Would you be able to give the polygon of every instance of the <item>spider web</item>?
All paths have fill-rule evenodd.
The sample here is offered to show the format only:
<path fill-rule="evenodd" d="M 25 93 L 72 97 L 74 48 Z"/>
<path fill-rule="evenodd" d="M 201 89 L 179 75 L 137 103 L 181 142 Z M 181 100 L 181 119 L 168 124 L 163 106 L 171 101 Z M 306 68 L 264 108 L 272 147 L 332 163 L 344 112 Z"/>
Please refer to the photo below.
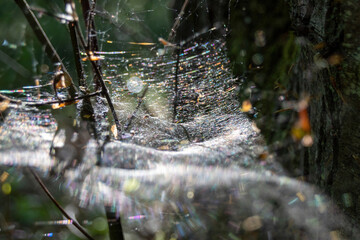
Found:
<path fill-rule="evenodd" d="M 124 131 L 122 141 L 110 141 L 103 146 L 101 160 L 97 159 L 99 143 L 91 138 L 86 145 L 82 159 L 73 165 L 76 146 L 66 143 L 66 131 L 61 129 L 55 137 L 56 123 L 50 112 L 12 104 L 2 125 L 0 137 L 1 165 L 34 166 L 46 172 L 52 169 L 65 175 L 65 182 L 71 194 L 77 198 L 81 207 L 89 207 L 102 203 L 121 216 L 126 239 L 214 239 L 241 239 L 256 235 L 260 239 L 289 239 L 298 237 L 322 239 L 340 235 L 339 229 L 343 229 L 346 234 L 351 234 L 347 220 L 340 214 L 334 214 L 336 207 L 313 187 L 285 176 L 283 169 L 268 151 L 257 128 L 240 109 L 238 100 L 239 80 L 231 74 L 230 62 L 227 57 L 226 38 L 223 34 L 227 26 L 207 23 L 192 26 L 192 34 L 175 42 L 157 41 L 161 36 L 146 23 L 146 15 L 166 10 L 177 15 L 178 11 L 166 5 L 165 1 L 154 1 L 148 10 L 143 3 L 132 5 L 126 0 L 100 2 L 96 10 L 100 50 L 94 53 L 102 60 L 102 71 Z M 8 91 L 24 101 L 54 100 L 48 77 L 39 78 L 39 84 Z M 182 17 L 184 22 L 194 16 L 203 19 L 198 10 L 208 11 L 208 1 L 196 1 L 195 6 Z M 65 156 L 59 161 L 52 158 L 49 153 L 51 144 L 60 149 Z M 107 121 L 103 120 L 99 123 L 107 125 Z M 63 91 L 61 96 L 66 97 L 67 93 Z M 105 108 L 96 111 L 109 111 Z M 171 28 L 171 20 L 167 25 Z"/>

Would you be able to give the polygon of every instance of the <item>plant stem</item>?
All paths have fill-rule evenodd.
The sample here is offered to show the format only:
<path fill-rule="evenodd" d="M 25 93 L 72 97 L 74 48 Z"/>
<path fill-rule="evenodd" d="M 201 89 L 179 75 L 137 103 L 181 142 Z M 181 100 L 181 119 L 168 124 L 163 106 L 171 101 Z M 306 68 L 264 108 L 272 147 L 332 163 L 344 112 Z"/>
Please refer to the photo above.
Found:
<path fill-rule="evenodd" d="M 169 34 L 168 39 L 169 42 L 173 42 L 174 39 L 176 34 L 177 29 L 180 25 L 181 20 L 185 12 L 186 6 L 188 5 L 189 1 L 190 0 L 185 0 L 184 4 L 183 4 L 179 14 L 178 15 L 173 25 Z"/>
<path fill-rule="evenodd" d="M 29 167 L 28 169 L 29 169 L 31 173 L 39 184 L 46 194 L 54 204 L 62 213 L 67 219 L 71 221 L 74 226 L 90 240 L 94 240 L 94 238 L 89 235 L 85 230 L 78 222 L 71 218 L 69 214 L 65 211 L 52 195 L 35 171 Z"/>
<path fill-rule="evenodd" d="M 175 69 L 176 69 L 175 71 L 174 88 L 174 93 L 173 110 L 173 122 L 175 122 L 177 113 L 178 99 L 178 78 L 179 70 L 180 56 L 181 48 L 177 48 L 176 52 L 177 56 L 177 59 Z"/>
<path fill-rule="evenodd" d="M 61 103 L 73 102 L 73 101 L 85 99 L 95 96 L 97 96 L 101 94 L 101 91 L 97 91 L 89 94 L 77 97 L 71 99 L 59 100 L 52 101 L 40 102 L 25 102 L 25 105 L 30 106 L 40 106 L 52 104 Z"/>
<path fill-rule="evenodd" d="M 81 62 L 80 52 L 79 47 L 78 39 L 77 38 L 75 26 L 77 24 L 74 22 L 70 22 L 68 25 L 72 43 L 75 61 L 75 65 L 76 67 L 77 73 L 79 80 L 79 86 L 82 87 L 86 88 L 86 83 L 85 79 L 83 66 Z"/>
<path fill-rule="evenodd" d="M 88 43 L 86 46 L 84 41 L 80 39 L 88 58 L 89 59 L 95 74 L 94 78 L 94 82 L 97 86 L 96 91 L 101 87 L 102 95 L 106 98 L 115 123 L 120 141 L 122 134 L 122 128 L 119 120 L 115 111 L 115 109 L 110 96 L 107 88 L 103 80 L 101 70 L 100 61 L 91 61 L 91 55 L 94 51 L 98 51 L 98 47 L 96 34 L 95 29 L 95 24 L 93 19 L 92 8 L 91 8 L 88 0 L 81 1 L 83 13 L 85 21 L 87 28 Z M 80 32 L 79 28 L 76 29 Z"/>

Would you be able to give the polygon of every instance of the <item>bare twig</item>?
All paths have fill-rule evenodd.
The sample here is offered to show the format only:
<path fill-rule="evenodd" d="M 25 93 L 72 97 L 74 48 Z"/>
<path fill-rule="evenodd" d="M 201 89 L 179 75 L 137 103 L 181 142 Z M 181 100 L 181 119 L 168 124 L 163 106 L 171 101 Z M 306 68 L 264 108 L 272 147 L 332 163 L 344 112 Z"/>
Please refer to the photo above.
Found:
<path fill-rule="evenodd" d="M 101 73 L 99 69 L 94 61 L 90 61 L 92 65 L 97 77 L 98 77 L 98 82 L 99 80 L 102 89 L 102 93 L 105 97 L 107 101 L 111 112 L 113 116 L 116 127 L 120 138 L 121 138 L 121 134 L 122 130 L 120 123 L 120 122 L 115 111 L 115 109 L 110 96 L 107 88 L 104 81 L 103 81 Z M 89 51 L 86 51 L 87 54 L 90 59 L 90 56 Z"/>
<path fill-rule="evenodd" d="M 81 0 L 82 9 L 85 22 L 85 25 L 87 29 L 87 43 L 86 45 L 88 50 L 93 51 L 98 51 L 98 45 L 96 33 L 94 18 L 94 11 L 95 3 L 94 1 L 91 5 L 88 0 L 83 0 L 82 2 Z M 100 69 L 100 63 L 101 62 L 97 61 L 96 62 Z"/>
<path fill-rule="evenodd" d="M 108 90 L 102 77 L 100 62 L 98 61 L 92 61 L 92 55 L 94 51 L 98 51 L 97 38 L 95 32 L 95 24 L 93 19 L 92 8 L 91 8 L 88 0 L 81 1 L 83 13 L 88 31 L 87 30 L 88 36 L 88 43 L 87 45 L 80 39 L 87 56 L 92 66 L 93 70 L 95 74 L 94 78 L 95 82 L 101 89 L 102 93 L 105 97 L 107 101 L 115 123 L 117 129 L 118 135 L 121 139 L 122 128 L 119 120 L 115 111 L 115 109 L 110 96 Z M 77 27 L 78 32 L 81 31 Z"/>
<path fill-rule="evenodd" d="M 189 0 L 185 0 L 185 1 L 172 27 L 168 37 L 168 41 L 171 42 L 174 40 L 176 33 L 177 29 L 180 25 L 180 23 L 185 12 L 185 10 L 189 2 Z"/>
<path fill-rule="evenodd" d="M 86 99 L 91 97 L 100 95 L 102 93 L 101 91 L 97 91 L 86 95 L 76 97 L 71 99 L 59 100 L 50 101 L 40 102 L 26 102 L 24 103 L 28 106 L 40 106 L 54 104 L 59 103 L 64 103 L 73 102 L 79 100 Z"/>
<path fill-rule="evenodd" d="M 31 76 L 31 72 L 29 71 L 24 67 L 12 58 L 2 51 L 0 49 L 0 61 L 7 65 L 15 71 L 22 76 L 26 78 L 30 78 Z"/>
<path fill-rule="evenodd" d="M 84 38 L 80 37 L 81 42 L 89 60 L 90 60 L 94 73 L 95 71 L 94 82 L 97 90 L 101 88 L 103 94 L 106 98 L 110 109 L 112 113 L 117 130 L 119 138 L 121 139 L 122 133 L 121 126 L 119 120 L 117 116 L 111 99 L 109 95 L 108 91 L 102 78 L 101 70 L 101 66 L 99 61 L 92 61 L 90 54 L 98 50 L 97 39 L 95 29 L 95 25 L 93 17 L 94 11 L 93 13 L 94 4 L 91 9 L 90 5 L 89 0 L 82 0 L 81 2 L 83 14 L 84 19 L 87 30 L 87 36 L 88 44 L 85 44 Z M 122 240 L 124 239 L 123 232 L 121 225 L 121 219 L 116 217 L 116 223 L 114 224 L 109 223 L 109 231 L 110 239 L 117 239 Z M 106 210 L 108 220 L 114 214 L 107 209 Z M 79 35 L 82 35 L 79 27 L 77 24 L 77 30 Z M 105 146 L 106 141 L 105 141 L 103 146 Z"/>
<path fill-rule="evenodd" d="M 177 49 L 176 51 L 177 57 L 175 72 L 174 87 L 174 93 L 173 110 L 173 122 L 175 122 L 177 113 L 178 99 L 178 77 L 179 71 L 180 55 L 181 49 Z"/>
<path fill-rule="evenodd" d="M 193 142 L 191 139 L 190 135 L 185 127 L 181 124 L 176 124 L 179 126 L 183 129 L 189 142 Z"/>
<path fill-rule="evenodd" d="M 40 42 L 45 46 L 45 50 L 50 59 L 55 63 L 57 62 L 60 63 L 64 71 L 66 69 L 61 60 L 55 49 L 51 43 L 36 17 L 28 4 L 25 0 L 15 0 L 15 1 L 21 9 L 28 21 L 30 25 L 37 37 Z"/>
<path fill-rule="evenodd" d="M 20 104 L 23 103 L 19 100 L 13 99 L 6 96 L 2 94 L 0 94 L 0 102 L 3 101 L 9 101 L 11 103 Z"/>
<path fill-rule="evenodd" d="M 75 61 L 75 64 L 77 73 L 79 80 L 79 86 L 85 88 L 84 90 L 86 90 L 86 83 L 85 78 L 83 66 L 81 62 L 80 52 L 79 47 L 78 39 L 76 33 L 76 23 L 74 22 L 70 22 L 68 25 L 72 43 Z"/>
<path fill-rule="evenodd" d="M 56 19 L 60 21 L 69 21 L 68 17 L 66 15 L 58 14 L 50 12 L 45 9 L 38 7 L 30 6 L 30 8 L 32 11 L 37 12 L 41 14 L 47 15 Z"/>
<path fill-rule="evenodd" d="M 83 65 L 81 59 L 81 55 L 79 47 L 79 38 L 82 43 L 84 42 L 83 36 L 78 23 L 78 18 L 74 2 L 70 0 L 64 0 L 66 13 L 70 15 L 73 20 L 68 23 L 69 33 L 70 33 L 71 41 L 73 48 L 76 70 L 77 72 L 80 90 L 83 94 L 88 90 L 87 86 L 84 71 Z M 95 116 L 93 107 L 91 102 L 89 98 L 87 98 L 82 102 L 84 103 L 78 106 L 80 112 L 80 116 L 83 120 L 85 115 Z M 95 125 L 94 121 L 90 121 L 90 125 L 94 134 L 95 138 L 99 135 L 97 134 Z"/>
<path fill-rule="evenodd" d="M 94 240 L 94 238 L 90 236 L 80 224 L 75 220 L 71 218 L 71 217 L 61 206 L 52 195 L 35 171 L 29 167 L 28 169 L 29 169 L 31 173 L 39 184 L 46 194 L 55 205 L 67 219 L 71 221 L 74 226 L 90 240 Z"/>
<path fill-rule="evenodd" d="M 181 45 L 179 49 L 178 47 L 176 50 L 177 58 L 175 70 L 174 89 L 174 93 L 173 112 L 173 122 L 175 122 L 177 113 L 178 99 L 178 75 L 180 59 Z M 174 39 L 176 34 L 177 29 L 180 25 L 180 23 L 185 12 L 185 10 L 189 2 L 189 0 L 185 0 L 179 13 L 172 27 L 168 37 L 168 42 L 173 42 Z"/>

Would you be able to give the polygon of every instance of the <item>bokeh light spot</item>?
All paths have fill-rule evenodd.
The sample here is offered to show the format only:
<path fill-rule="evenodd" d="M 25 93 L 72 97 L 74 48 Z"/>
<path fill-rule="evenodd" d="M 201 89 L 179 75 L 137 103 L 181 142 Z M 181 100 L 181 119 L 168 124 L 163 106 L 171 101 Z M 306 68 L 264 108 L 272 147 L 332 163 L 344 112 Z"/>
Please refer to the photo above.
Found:
<path fill-rule="evenodd" d="M 135 93 L 140 93 L 143 89 L 144 85 L 143 81 L 138 77 L 134 76 L 130 78 L 127 82 L 127 87 L 130 92 Z"/>
<path fill-rule="evenodd" d="M 139 189 L 140 186 L 140 182 L 136 179 L 132 178 L 134 179 L 128 179 L 124 182 L 123 189 L 124 191 L 129 193 L 130 192 L 134 192 Z"/>
<path fill-rule="evenodd" d="M 12 189 L 10 184 L 9 183 L 5 183 L 2 185 L 2 189 L 3 193 L 7 195 L 10 194 Z"/>
<path fill-rule="evenodd" d="M 194 197 L 194 192 L 193 191 L 189 191 L 187 194 L 187 196 L 190 200 L 191 199 Z"/>
<path fill-rule="evenodd" d="M 97 217 L 99 218 L 94 219 L 93 224 L 92 224 L 95 230 L 101 232 L 106 230 L 107 228 L 107 220 L 102 217 Z"/>

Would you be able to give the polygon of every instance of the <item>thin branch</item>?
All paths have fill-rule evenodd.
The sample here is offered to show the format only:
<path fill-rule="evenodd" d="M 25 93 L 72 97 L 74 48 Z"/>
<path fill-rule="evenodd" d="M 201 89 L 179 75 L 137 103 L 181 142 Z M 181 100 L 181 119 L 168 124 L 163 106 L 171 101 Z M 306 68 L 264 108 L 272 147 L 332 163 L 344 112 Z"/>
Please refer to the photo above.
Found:
<path fill-rule="evenodd" d="M 79 38 L 80 42 L 84 42 L 83 36 L 78 23 L 78 17 L 76 12 L 75 5 L 72 1 L 68 0 L 64 0 L 66 8 L 68 14 L 72 15 L 73 21 L 68 23 L 69 31 L 73 48 L 74 57 L 76 69 L 78 77 L 79 84 L 80 90 L 83 94 L 88 90 L 83 66 L 81 59 L 81 55 L 79 47 Z M 94 110 L 91 102 L 89 98 L 85 98 L 82 105 L 78 105 L 80 112 L 80 116 L 82 119 L 86 115 L 94 116 Z M 90 125 L 92 127 L 95 138 L 97 139 L 98 134 L 97 134 L 95 126 L 94 121 Z M 70 5 L 71 9 L 68 9 Z"/>
<path fill-rule="evenodd" d="M 22 101 L 10 98 L 2 94 L 0 94 L 0 102 L 5 101 L 9 101 L 10 103 L 21 104 L 22 102 Z"/>
<path fill-rule="evenodd" d="M 42 102 L 23 102 L 28 106 L 41 106 L 53 104 L 57 104 L 77 101 L 78 100 L 80 100 L 100 95 L 102 93 L 101 91 L 97 91 L 86 95 L 76 97 L 71 99 L 59 100 L 50 101 Z"/>
<path fill-rule="evenodd" d="M 69 21 L 69 20 L 68 16 L 60 14 L 56 14 L 55 12 L 55 14 L 44 9 L 39 7 L 30 6 L 30 8 L 32 11 L 37 12 L 41 14 L 47 15 L 56 19 L 60 21 L 67 21 L 65 22 Z"/>
<path fill-rule="evenodd" d="M 92 240 L 94 240 L 94 238 L 90 236 L 80 224 L 75 220 L 71 218 L 71 217 L 61 206 L 52 195 L 35 171 L 29 167 L 28 169 L 29 169 L 31 173 L 39 184 L 46 194 L 55 205 L 67 219 L 71 221 L 74 226 L 89 239 Z"/>
<path fill-rule="evenodd" d="M 104 81 L 103 81 L 100 70 L 99 69 L 94 61 L 90 61 L 95 71 L 96 75 L 98 78 L 98 83 L 99 81 L 102 89 L 102 93 L 105 97 L 108 103 L 110 109 L 112 113 L 115 124 L 120 138 L 121 138 L 122 129 L 121 126 L 120 122 L 115 111 L 115 109 L 110 96 L 107 88 Z M 90 60 L 90 55 L 89 51 L 86 51 L 88 57 Z"/>
<path fill-rule="evenodd" d="M 189 2 L 189 0 L 185 0 L 185 1 L 173 25 L 169 34 L 168 39 L 169 42 L 173 42 L 174 39 L 176 34 L 177 29 L 180 25 L 180 23 L 185 12 L 185 10 Z"/>
<path fill-rule="evenodd" d="M 32 11 L 26 0 L 15 0 L 15 1 L 21 9 L 26 18 L 37 37 L 40 42 L 45 46 L 45 50 L 50 59 L 55 63 L 57 62 L 61 64 L 63 71 L 66 69 L 61 60 L 61 59 L 53 46 L 47 36 L 36 17 Z"/>
<path fill-rule="evenodd" d="M 80 43 L 83 48 L 86 49 L 88 48 L 86 42 L 85 44 L 85 40 L 79 25 L 79 22 L 77 21 L 75 21 L 75 28 L 80 40 Z"/>
<path fill-rule="evenodd" d="M 82 9 L 85 22 L 85 25 L 87 29 L 87 43 L 86 45 L 88 50 L 93 51 L 98 51 L 98 45 L 95 27 L 94 16 L 94 9 L 96 2 L 91 3 L 90 5 L 89 0 L 83 0 L 82 2 L 81 0 Z M 97 64 L 100 68 L 100 62 L 97 61 Z"/>
<path fill-rule="evenodd" d="M 82 36 L 80 28 L 78 24 L 78 18 L 75 7 L 75 3 L 71 0 L 64 0 L 66 13 L 70 15 L 73 20 L 68 23 L 69 31 L 74 54 L 75 64 L 77 73 L 79 80 L 79 86 L 84 87 L 86 90 L 86 84 L 84 71 L 83 66 L 81 60 L 81 56 L 79 46 L 78 35 L 80 39 L 80 41 L 83 41 L 83 36 Z"/>
<path fill-rule="evenodd" d="M 177 57 L 175 70 L 174 89 L 174 93 L 173 112 L 173 122 L 175 122 L 176 117 L 177 113 L 178 99 L 178 81 L 179 67 L 180 59 L 181 45 L 179 49 L 178 47 L 176 51 Z M 168 37 L 168 42 L 173 42 L 174 39 L 176 34 L 177 29 L 180 25 L 180 23 L 185 12 L 185 10 L 189 2 L 189 0 L 185 0 L 184 4 L 183 4 L 179 14 L 178 15 L 172 27 Z"/>
<path fill-rule="evenodd" d="M 177 55 L 177 58 L 175 70 L 174 88 L 174 93 L 173 110 L 173 122 L 175 122 L 177 113 L 178 99 L 178 80 L 179 68 L 180 58 L 181 46 L 179 50 L 179 47 L 176 51 Z"/>
<path fill-rule="evenodd" d="M 79 86 L 85 88 L 84 90 L 86 90 L 86 85 L 85 76 L 83 66 L 81 62 L 80 52 L 79 47 L 79 45 L 76 32 L 76 23 L 74 22 L 70 22 L 68 25 L 72 44 L 73 48 L 76 69 L 79 81 Z"/>
<path fill-rule="evenodd" d="M 83 16 L 85 23 L 86 30 L 87 34 L 87 41 L 89 41 L 90 36 L 91 16 L 90 16 L 92 11 L 90 5 L 89 0 L 83 0 L 85 1 L 81 1 L 82 10 Z"/>
<path fill-rule="evenodd" d="M 191 139 L 190 135 L 185 127 L 181 124 L 176 124 L 179 126 L 183 129 L 189 142 L 192 143 L 193 141 Z"/>
<path fill-rule="evenodd" d="M 89 49 L 85 44 L 84 39 L 80 38 L 80 42 L 82 46 L 85 50 L 87 56 L 90 61 L 91 64 L 94 72 L 95 72 L 95 76 L 97 80 L 96 82 L 101 84 L 100 85 L 102 94 L 104 95 L 108 103 L 111 113 L 112 113 L 115 124 L 120 137 L 121 139 L 121 135 L 122 129 L 113 104 L 107 88 L 103 79 L 102 76 L 100 69 L 97 64 L 96 61 L 92 61 L 92 53 Z M 78 28 L 76 28 L 79 33 L 80 29 L 77 27 Z M 78 24 L 74 25 L 78 26 Z"/>
<path fill-rule="evenodd" d="M 122 128 L 119 120 L 115 111 L 115 109 L 110 96 L 108 90 L 102 77 L 100 61 L 91 61 L 92 55 L 94 51 L 98 51 L 97 39 L 96 34 L 91 34 L 95 29 L 95 24 L 93 18 L 92 10 L 88 0 L 83 0 L 85 1 L 81 1 L 83 13 L 88 31 L 88 44 L 86 45 L 80 38 L 82 46 L 83 47 L 95 73 L 94 79 L 96 84 L 101 87 L 102 93 L 105 97 L 107 101 L 115 123 L 117 129 L 118 135 L 121 139 Z M 76 31 L 80 32 L 79 26 Z"/>
<path fill-rule="evenodd" d="M 35 15 L 26 1 L 27 0 L 14 0 L 16 3 L 20 8 L 25 16 L 31 27 L 38 39 L 45 47 L 45 51 L 50 59 L 51 59 L 53 63 L 59 63 L 62 71 L 67 73 L 69 75 L 66 68 L 57 52 L 51 43 L 43 29 L 40 24 Z M 76 90 L 72 80 L 70 76 L 71 84 L 69 88 L 69 94 L 73 99 L 76 95 Z"/>
<path fill-rule="evenodd" d="M 31 72 L 12 58 L 9 56 L 4 52 L 0 50 L 0 61 L 7 65 L 15 71 L 20 75 L 23 77 L 28 78 L 32 77 L 31 76 Z"/>

